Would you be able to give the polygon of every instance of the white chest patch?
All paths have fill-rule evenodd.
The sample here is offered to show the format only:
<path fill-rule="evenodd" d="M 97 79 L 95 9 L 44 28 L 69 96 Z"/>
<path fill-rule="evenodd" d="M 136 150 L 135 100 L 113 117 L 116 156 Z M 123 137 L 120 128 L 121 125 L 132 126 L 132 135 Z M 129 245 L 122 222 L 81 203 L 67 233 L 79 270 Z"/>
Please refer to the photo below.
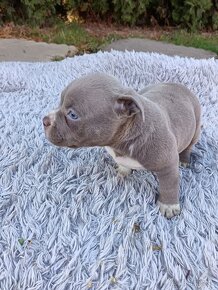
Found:
<path fill-rule="evenodd" d="M 136 160 L 126 156 L 120 157 L 122 156 L 116 156 L 115 152 L 114 151 L 111 147 L 106 146 L 105 148 L 107 151 L 112 157 L 116 163 L 130 169 L 144 169 L 144 167 Z"/>

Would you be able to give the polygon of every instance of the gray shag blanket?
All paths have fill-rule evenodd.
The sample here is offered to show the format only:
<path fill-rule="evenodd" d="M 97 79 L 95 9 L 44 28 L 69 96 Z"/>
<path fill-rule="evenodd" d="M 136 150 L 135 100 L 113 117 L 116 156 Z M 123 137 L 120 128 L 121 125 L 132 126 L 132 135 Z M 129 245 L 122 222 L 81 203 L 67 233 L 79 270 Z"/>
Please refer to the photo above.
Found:
<path fill-rule="evenodd" d="M 113 52 L 79 56 L 59 62 L 41 63 L 0 63 L 0 290 L 7 290 L 56 290 L 81 289 L 102 290 L 106 289 L 125 290 L 164 290 L 185 289 L 218 290 L 218 284 L 218 92 L 218 61 L 213 59 L 207 60 L 198 60 L 154 54 L 111 51 Z M 59 103 L 61 90 L 72 80 L 88 73 L 97 71 L 106 72 L 118 77 L 122 83 L 138 90 L 148 84 L 162 82 L 175 82 L 184 84 L 199 97 L 203 111 L 201 139 L 194 149 L 192 156 L 191 168 L 180 168 L 181 180 L 180 186 L 182 211 L 181 215 L 168 220 L 160 215 L 155 204 L 155 196 L 158 191 L 157 181 L 150 171 L 135 171 L 124 180 L 117 177 L 114 162 L 103 148 L 70 149 L 58 148 L 50 144 L 45 138 L 41 121 L 42 117 Z"/>

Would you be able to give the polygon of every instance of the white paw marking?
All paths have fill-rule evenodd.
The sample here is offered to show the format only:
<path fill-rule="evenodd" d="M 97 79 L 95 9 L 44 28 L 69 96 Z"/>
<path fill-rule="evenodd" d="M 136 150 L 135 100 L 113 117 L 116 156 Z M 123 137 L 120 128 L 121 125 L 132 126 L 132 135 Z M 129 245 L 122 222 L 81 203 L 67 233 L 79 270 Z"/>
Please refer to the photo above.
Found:
<path fill-rule="evenodd" d="M 129 175 L 132 171 L 132 170 L 121 165 L 118 165 L 117 171 L 119 176 L 123 176 L 122 177 Z"/>
<path fill-rule="evenodd" d="M 181 211 L 180 206 L 180 204 L 165 204 L 159 201 L 157 201 L 157 205 L 159 206 L 160 211 L 162 215 L 167 217 L 168 218 L 172 218 L 174 216 L 179 215 Z"/>
<path fill-rule="evenodd" d="M 111 147 L 107 146 L 105 146 L 106 151 L 111 155 L 114 160 L 116 157 L 116 155 L 114 151 Z"/>
<path fill-rule="evenodd" d="M 181 167 L 188 168 L 189 167 L 189 163 L 183 162 L 179 162 L 179 164 Z"/>
<path fill-rule="evenodd" d="M 122 166 L 126 167 L 130 169 L 134 169 L 138 170 L 140 169 L 144 169 L 141 164 L 137 161 L 129 157 L 116 157 L 115 160 L 116 163 Z"/>

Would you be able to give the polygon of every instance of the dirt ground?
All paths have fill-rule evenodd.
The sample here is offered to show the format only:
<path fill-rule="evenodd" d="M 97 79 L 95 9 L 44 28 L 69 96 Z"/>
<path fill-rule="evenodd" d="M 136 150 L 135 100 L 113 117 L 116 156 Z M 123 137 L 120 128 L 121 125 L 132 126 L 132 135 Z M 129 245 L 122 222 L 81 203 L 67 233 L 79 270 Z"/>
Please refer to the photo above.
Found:
<path fill-rule="evenodd" d="M 80 24 L 87 32 L 94 36 L 100 37 L 104 37 L 109 35 L 114 34 L 118 35 L 122 37 L 126 37 L 131 36 L 148 38 L 156 40 L 159 40 L 163 34 L 168 34 L 174 30 L 174 29 L 170 27 L 162 28 L 158 27 L 150 28 L 130 27 L 119 25 L 109 23 L 97 22 L 86 22 Z M 24 25 L 17 26 L 12 23 L 9 23 L 0 28 L 0 38 L 17 38 L 32 39 L 36 41 L 42 41 L 42 38 L 36 34 L 34 34 L 34 30 Z M 53 29 L 48 27 L 49 28 L 40 28 L 40 33 L 45 34 Z"/>

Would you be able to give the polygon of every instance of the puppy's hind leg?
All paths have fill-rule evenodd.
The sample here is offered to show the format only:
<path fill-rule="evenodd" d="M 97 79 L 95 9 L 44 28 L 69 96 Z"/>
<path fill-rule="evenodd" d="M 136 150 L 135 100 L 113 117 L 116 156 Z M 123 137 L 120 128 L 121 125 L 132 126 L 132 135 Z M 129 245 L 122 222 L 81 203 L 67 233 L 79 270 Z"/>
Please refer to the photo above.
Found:
<path fill-rule="evenodd" d="M 179 174 L 178 159 L 177 159 L 174 164 L 168 167 L 163 168 L 161 171 L 157 172 L 157 176 L 159 180 L 160 193 L 158 198 L 157 205 L 159 205 L 161 214 L 167 217 L 168 218 L 170 218 L 180 213 L 179 194 Z"/>
<path fill-rule="evenodd" d="M 188 167 L 190 163 L 190 158 L 192 150 L 193 145 L 197 143 L 200 135 L 200 131 L 201 129 L 200 123 L 198 123 L 198 127 L 197 128 L 194 136 L 189 146 L 179 154 L 180 165 L 184 167 Z"/>
<path fill-rule="evenodd" d="M 184 167 L 188 167 L 190 163 L 190 158 L 193 144 L 192 146 L 192 144 L 190 145 L 183 151 L 179 154 L 179 157 L 180 165 Z"/>

